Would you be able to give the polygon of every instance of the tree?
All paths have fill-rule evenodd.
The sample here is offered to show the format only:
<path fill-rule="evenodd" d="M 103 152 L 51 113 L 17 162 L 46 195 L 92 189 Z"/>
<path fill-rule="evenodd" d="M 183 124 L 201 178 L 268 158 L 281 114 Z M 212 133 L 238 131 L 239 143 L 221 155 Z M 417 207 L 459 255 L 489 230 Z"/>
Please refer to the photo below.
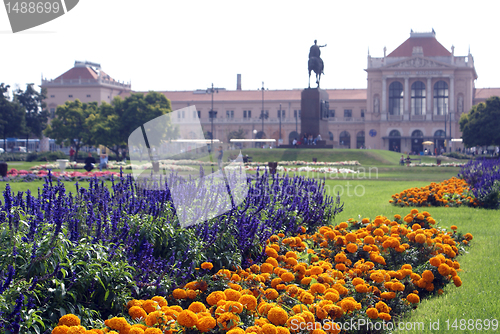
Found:
<path fill-rule="evenodd" d="M 494 96 L 481 103 L 472 107 L 470 111 L 461 115 L 459 122 L 462 135 L 463 142 L 466 147 L 481 146 L 487 146 L 491 145 L 500 146 L 500 97 Z"/>
<path fill-rule="evenodd" d="M 57 107 L 56 116 L 52 121 L 45 131 L 45 135 L 48 137 L 54 138 L 59 145 L 63 143 L 68 146 L 73 145 L 75 146 L 75 156 L 77 156 L 80 149 L 83 145 L 92 145 L 96 143 L 91 130 L 93 120 L 97 117 L 98 109 L 97 102 L 83 103 L 77 99 L 74 101 L 68 101 L 63 105 Z"/>
<path fill-rule="evenodd" d="M 245 139 L 245 131 L 243 129 L 239 128 L 239 130 L 235 131 L 231 131 L 228 135 L 228 141 L 230 142 L 231 139 Z"/>
<path fill-rule="evenodd" d="M 135 93 L 127 97 L 123 100 L 119 97 L 115 97 L 111 104 L 104 103 L 100 106 L 98 116 L 90 121 L 92 125 L 92 133 L 97 143 L 104 145 L 114 152 L 118 156 L 120 149 L 125 149 L 128 143 L 128 139 L 132 132 L 142 125 L 158 117 L 171 112 L 171 106 L 170 102 L 163 94 L 152 91 L 145 95 L 141 93 Z M 177 138 L 179 134 L 179 129 L 169 124 L 161 124 L 161 131 L 165 138 Z"/>
<path fill-rule="evenodd" d="M 6 137 L 17 137 L 24 133 L 25 129 L 25 112 L 22 106 L 16 101 L 10 101 L 7 97 L 8 90 L 10 86 L 6 85 L 5 86 L 3 82 L 0 86 L 0 132 L 3 136 L 4 140 L 4 150 L 7 150 L 6 145 Z"/>
<path fill-rule="evenodd" d="M 26 124 L 25 128 L 26 134 L 26 148 L 28 148 L 28 140 L 31 134 L 37 137 L 41 137 L 43 130 L 47 127 L 48 117 L 48 113 L 45 102 L 43 101 L 46 97 L 46 90 L 42 88 L 41 92 L 37 92 L 34 88 L 34 84 L 28 84 L 25 91 L 18 89 L 15 93 L 15 99 L 25 108 L 26 114 Z"/>

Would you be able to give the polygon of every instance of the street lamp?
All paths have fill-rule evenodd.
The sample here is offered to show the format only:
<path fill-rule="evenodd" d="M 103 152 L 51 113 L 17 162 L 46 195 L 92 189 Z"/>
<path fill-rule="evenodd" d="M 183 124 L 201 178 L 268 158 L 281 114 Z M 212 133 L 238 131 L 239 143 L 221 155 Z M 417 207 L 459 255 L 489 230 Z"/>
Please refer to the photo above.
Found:
<path fill-rule="evenodd" d="M 280 146 L 281 140 L 281 123 L 282 113 L 281 108 L 281 104 L 280 102 L 279 115 L 279 137 L 278 146 Z"/>
<path fill-rule="evenodd" d="M 209 153 L 213 148 L 213 142 L 214 132 L 213 125 L 213 121 L 217 114 L 217 111 L 214 111 L 213 108 L 214 97 L 214 93 L 218 93 L 218 88 L 215 88 L 214 90 L 214 85 L 212 82 L 212 87 L 206 90 L 207 95 L 209 92 L 212 96 L 211 97 L 211 109 L 209 112 L 209 116 L 211 120 L 211 143 Z"/>
<path fill-rule="evenodd" d="M 253 135 L 253 139 L 257 138 L 256 137 L 256 135 L 258 131 L 255 129 L 252 131 Z M 254 147 L 256 147 L 256 143 L 254 143 Z"/>
<path fill-rule="evenodd" d="M 264 82 L 262 82 L 262 89 L 261 87 L 262 93 L 262 108 L 260 117 L 262 120 L 262 135 L 261 133 L 262 137 L 264 133 L 264 119 L 267 119 L 269 115 L 268 116 L 268 112 L 265 112 L 264 109 Z"/>
<path fill-rule="evenodd" d="M 445 117 L 444 131 L 445 133 L 444 143 L 443 143 L 445 147 L 444 146 L 445 153 L 447 149 L 446 145 L 447 131 L 447 112 L 446 107 L 447 105 L 445 101 L 444 104 L 444 109 L 443 113 Z"/>

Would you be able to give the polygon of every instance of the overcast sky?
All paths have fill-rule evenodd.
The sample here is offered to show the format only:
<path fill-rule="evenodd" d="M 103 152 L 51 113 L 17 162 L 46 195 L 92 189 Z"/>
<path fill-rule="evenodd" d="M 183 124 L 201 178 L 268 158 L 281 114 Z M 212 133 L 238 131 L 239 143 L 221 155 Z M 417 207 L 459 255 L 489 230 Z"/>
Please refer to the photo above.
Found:
<path fill-rule="evenodd" d="M 382 57 L 384 45 L 388 54 L 408 38 L 412 29 L 418 32 L 435 30 L 438 41 L 450 51 L 453 44 L 456 56 L 467 56 L 469 45 L 478 75 L 476 87 L 500 87 L 498 72 L 499 46 L 498 3 L 491 1 L 285 1 L 235 1 L 137 0 L 81 0 L 74 9 L 57 19 L 26 31 L 12 34 L 6 11 L 0 8 L 0 81 L 12 86 L 33 83 L 40 85 L 41 78 L 54 79 L 72 67 L 75 60 L 100 63 L 103 71 L 118 81 L 131 82 L 133 91 L 206 89 L 213 83 L 217 87 L 235 90 L 237 73 L 242 74 L 242 89 L 259 89 L 263 83 L 267 89 L 291 89 L 308 87 L 307 63 L 309 48 L 317 38 L 319 44 L 328 44 L 322 51 L 325 68 L 321 83 L 322 88 L 366 88 L 367 49 L 373 57 Z"/>

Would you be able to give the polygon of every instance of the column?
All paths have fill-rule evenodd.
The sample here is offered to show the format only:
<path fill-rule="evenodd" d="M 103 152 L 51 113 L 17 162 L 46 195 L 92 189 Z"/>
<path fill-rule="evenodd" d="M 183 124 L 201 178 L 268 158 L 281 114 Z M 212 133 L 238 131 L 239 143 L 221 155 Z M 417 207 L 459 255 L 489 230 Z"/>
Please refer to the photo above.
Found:
<path fill-rule="evenodd" d="M 382 101 L 381 106 L 382 120 L 386 120 L 387 118 L 387 79 L 384 75 L 383 77 L 382 90 Z"/>
<path fill-rule="evenodd" d="M 404 112 L 403 119 L 405 120 L 409 120 L 409 116 L 410 112 L 409 107 L 410 91 L 409 86 L 409 79 L 410 78 L 406 77 L 404 79 Z"/>
<path fill-rule="evenodd" d="M 454 130 L 454 123 L 452 123 L 452 119 L 454 121 L 455 119 L 454 114 L 455 116 L 455 111 L 454 104 L 455 100 L 454 93 L 454 75 L 450 76 L 450 82 L 449 103 L 449 115 L 450 113 L 449 122 L 450 122 L 449 129 L 449 133 L 450 137 L 453 137 L 452 131 Z M 449 144 L 451 148 L 451 142 Z"/>
<path fill-rule="evenodd" d="M 432 108 L 432 79 L 433 78 L 429 77 L 427 78 L 427 82 L 426 105 L 426 119 L 428 120 L 432 120 L 433 111 Z"/>

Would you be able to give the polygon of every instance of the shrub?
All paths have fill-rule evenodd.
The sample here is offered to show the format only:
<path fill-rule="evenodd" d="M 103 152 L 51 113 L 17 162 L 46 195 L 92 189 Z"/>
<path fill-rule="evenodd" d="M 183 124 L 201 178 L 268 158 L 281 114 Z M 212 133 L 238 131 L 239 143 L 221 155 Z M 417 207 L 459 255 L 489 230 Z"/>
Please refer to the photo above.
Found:
<path fill-rule="evenodd" d="M 469 184 L 473 194 L 484 208 L 498 209 L 500 206 L 500 158 L 496 158 L 494 159 L 481 159 L 469 161 L 460 171 L 458 175 Z"/>

